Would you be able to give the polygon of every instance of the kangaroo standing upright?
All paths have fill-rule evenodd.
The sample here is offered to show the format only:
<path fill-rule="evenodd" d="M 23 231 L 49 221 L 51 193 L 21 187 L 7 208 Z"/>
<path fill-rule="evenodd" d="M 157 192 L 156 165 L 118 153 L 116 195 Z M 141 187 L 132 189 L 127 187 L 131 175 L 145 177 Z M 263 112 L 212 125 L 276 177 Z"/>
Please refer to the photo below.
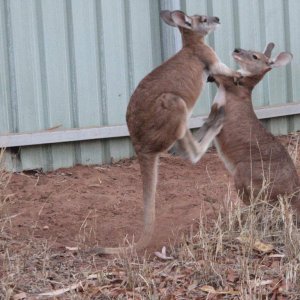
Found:
<path fill-rule="evenodd" d="M 291 196 L 291 203 L 299 219 L 300 215 L 300 206 L 299 191 L 300 185 L 298 175 L 293 162 L 287 151 L 273 135 L 266 130 L 256 116 L 252 103 L 252 92 L 255 86 L 263 79 L 264 75 L 275 67 L 282 67 L 289 63 L 292 59 L 292 54 L 285 52 L 280 53 L 274 60 L 270 58 L 274 43 L 269 43 L 263 53 L 252 51 L 248 51 L 241 49 L 235 49 L 233 53 L 233 57 L 242 69 L 238 71 L 244 76 L 237 86 L 232 78 L 223 76 L 213 76 L 214 81 L 218 84 L 218 91 L 214 100 L 214 105 L 220 106 L 224 106 L 225 112 L 223 127 L 219 135 L 215 137 L 214 142 L 220 156 L 228 170 L 234 177 L 235 187 L 244 203 L 249 204 L 251 199 L 255 198 L 260 195 L 265 199 L 272 201 L 276 201 L 279 195 L 286 195 Z M 196 135 L 198 140 L 202 134 L 201 130 Z"/>
<path fill-rule="evenodd" d="M 213 112 L 213 118 L 217 120 L 211 123 L 201 143 L 197 143 L 193 138 L 188 126 L 188 121 L 196 101 L 202 90 L 205 81 L 202 80 L 204 73 L 215 74 L 225 74 L 238 77 L 241 75 L 220 62 L 214 51 L 204 42 L 204 37 L 216 28 L 219 23 L 218 17 L 198 16 L 188 16 L 180 11 L 161 11 L 161 18 L 169 25 L 179 28 L 182 37 L 183 47 L 179 52 L 154 70 L 141 81 L 131 97 L 128 107 L 126 117 L 131 139 L 139 161 L 143 187 L 144 213 L 144 228 L 141 236 L 136 245 L 139 250 L 147 246 L 151 239 L 153 233 L 155 220 L 155 195 L 157 182 L 158 164 L 159 154 L 169 149 L 177 141 L 186 152 L 192 162 L 197 162 L 205 152 L 213 139 L 219 132 L 222 126 L 220 120 L 223 116 L 223 110 Z M 119 252 L 121 248 L 99 248 L 97 253 L 110 254 Z"/>

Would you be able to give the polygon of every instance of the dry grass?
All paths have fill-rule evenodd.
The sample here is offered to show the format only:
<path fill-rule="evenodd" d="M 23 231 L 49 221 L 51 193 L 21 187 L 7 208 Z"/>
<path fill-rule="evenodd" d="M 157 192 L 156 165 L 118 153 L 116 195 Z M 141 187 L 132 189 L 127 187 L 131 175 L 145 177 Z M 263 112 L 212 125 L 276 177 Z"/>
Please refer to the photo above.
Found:
<path fill-rule="evenodd" d="M 14 240 L 10 235 L 11 217 L 6 209 L 11 204 L 5 190 L 10 175 L 1 170 L 0 177 L 0 299 L 43 299 L 47 298 L 54 299 L 241 299 L 245 300 L 262 299 L 300 299 L 300 232 L 295 225 L 287 199 L 280 199 L 280 206 L 274 207 L 261 199 L 255 199 L 249 207 L 242 207 L 239 201 L 232 199 L 230 187 L 223 203 L 223 209 L 214 220 L 207 220 L 204 214 L 200 216 L 198 224 L 189 230 L 180 245 L 172 245 L 168 247 L 168 256 L 161 254 L 162 258 L 137 255 L 134 249 L 115 258 L 106 261 L 96 256 L 88 256 L 75 251 L 54 250 L 50 241 L 32 237 L 26 244 Z M 97 225 L 96 220 L 94 225 L 83 222 L 79 235 L 80 243 L 94 236 L 94 231 L 89 228 Z M 48 294 L 38 296 L 44 292 L 51 292 Z"/>

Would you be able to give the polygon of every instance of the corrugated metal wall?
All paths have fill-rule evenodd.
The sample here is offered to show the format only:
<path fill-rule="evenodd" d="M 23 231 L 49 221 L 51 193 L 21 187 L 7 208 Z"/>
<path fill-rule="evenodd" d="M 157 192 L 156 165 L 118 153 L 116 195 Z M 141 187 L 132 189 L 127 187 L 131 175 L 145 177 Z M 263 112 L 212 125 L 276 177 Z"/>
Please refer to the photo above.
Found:
<path fill-rule="evenodd" d="M 221 21 L 221 25 L 209 39 L 210 44 L 214 47 L 221 60 L 231 67 L 237 68 L 230 54 L 234 48 L 239 47 L 247 49 L 263 50 L 265 46 L 268 42 L 273 42 L 277 45 L 273 51 L 273 56 L 282 51 L 291 51 L 294 55 L 292 64 L 286 67 L 272 70 L 265 78 L 263 82 L 258 85 L 253 96 L 255 107 L 282 104 L 293 102 L 300 102 L 300 90 L 297 84 L 300 77 L 300 20 L 298 14 L 300 10 L 300 1 L 296 0 L 220 0 L 209 0 L 205 1 L 189 0 L 180 0 L 181 8 L 189 14 L 200 12 L 218 16 Z M 292 116 L 273 119 L 267 122 L 268 128 L 275 134 L 285 134 L 291 131 L 300 129 L 300 116 Z M 212 99 L 214 94 L 214 87 L 208 87 L 202 97 L 203 101 L 199 101 L 194 114 L 206 114 L 209 110 L 209 103 L 206 99 Z"/>
<path fill-rule="evenodd" d="M 277 46 L 274 52 L 289 50 L 295 55 L 292 66 L 273 71 L 256 90 L 254 99 L 256 106 L 293 102 L 300 102 L 300 91 L 297 87 L 297 78 L 300 78 L 300 21 L 298 14 L 300 7 L 300 0 L 181 0 L 0 0 L 0 134 L 28 132 L 33 132 L 59 126 L 59 129 L 92 127 L 125 124 L 125 114 L 130 95 L 140 79 L 178 48 L 178 36 L 175 29 L 162 29 L 159 19 L 159 9 L 164 8 L 180 8 L 190 14 L 206 14 L 220 16 L 222 25 L 209 39 L 210 44 L 215 48 L 220 58 L 231 67 L 235 67 L 230 55 L 231 51 L 236 47 L 263 49 L 267 41 L 274 41 Z M 20 149 L 12 149 L 11 164 L 20 169 L 42 168 L 46 170 L 70 166 L 77 163 L 90 164 L 106 162 L 133 155 L 132 147 L 127 137 L 118 139 L 102 140 L 24 147 Z M 283 133 L 300 128 L 300 117 L 283 117 L 269 121 L 268 125 L 274 134 Z M 195 110 L 194 115 L 207 114 L 214 94 L 214 87 L 207 87 Z"/>
<path fill-rule="evenodd" d="M 0 133 L 15 132 L 31 132 L 60 125 L 60 129 L 125 124 L 125 111 L 132 91 L 142 77 L 161 62 L 161 48 L 158 1 L 148 0 L 26 0 L 0 0 L 1 17 L 0 24 L 0 59 L 1 71 L 0 75 L 1 89 Z M 87 164 L 109 162 L 112 158 L 117 159 L 132 155 L 132 150 L 128 139 L 57 144 L 46 146 L 25 147 L 19 152 L 22 169 L 38 168 L 49 169 L 73 165 L 77 163 Z"/>

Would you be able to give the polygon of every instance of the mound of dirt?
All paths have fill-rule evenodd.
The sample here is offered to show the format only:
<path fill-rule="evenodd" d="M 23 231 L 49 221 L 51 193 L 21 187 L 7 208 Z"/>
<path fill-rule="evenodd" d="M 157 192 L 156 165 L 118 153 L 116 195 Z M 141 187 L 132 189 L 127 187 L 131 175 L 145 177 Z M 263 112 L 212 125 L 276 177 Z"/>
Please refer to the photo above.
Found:
<path fill-rule="evenodd" d="M 29 172 L 13 174 L 7 190 L 11 195 L 8 215 L 13 216 L 10 235 L 19 240 L 25 240 L 31 237 L 49 239 L 53 242 L 55 247 L 73 247 L 83 243 L 87 246 L 116 246 L 122 243 L 126 235 L 130 241 L 134 235 L 136 241 L 141 231 L 143 213 L 142 202 L 141 178 L 137 159 L 124 160 L 112 165 L 96 166 L 78 166 L 67 169 L 61 169 L 45 174 L 34 172 Z M 215 151 L 209 151 L 199 163 L 195 165 L 176 157 L 165 155 L 160 159 L 159 180 L 156 198 L 156 206 L 157 214 L 155 235 L 149 248 L 150 252 L 177 240 L 180 236 L 178 232 L 189 227 L 200 215 L 200 211 L 205 214 L 215 216 L 228 192 L 228 187 L 231 183 L 231 178 L 220 161 Z"/>
<path fill-rule="evenodd" d="M 137 240 L 141 231 L 143 221 L 143 207 L 140 171 L 138 161 L 134 159 L 121 161 L 112 165 L 92 166 L 83 166 L 79 165 L 72 168 L 58 170 L 45 174 L 36 172 L 14 173 L 8 186 L 7 194 L 10 194 L 7 215 L 12 217 L 9 235 L 18 241 L 26 241 L 32 237 L 51 240 L 54 248 L 82 246 L 117 246 L 123 243 L 125 236 L 130 241 L 133 237 Z M 156 209 L 157 213 L 155 234 L 148 249 L 151 252 L 180 239 L 180 232 L 186 229 L 199 219 L 200 213 L 209 217 L 214 218 L 222 208 L 229 191 L 231 191 L 230 199 L 237 199 L 234 189 L 232 179 L 224 167 L 215 150 L 210 149 L 200 161 L 194 165 L 180 158 L 165 154 L 160 158 L 159 179 L 156 197 Z M 297 147 L 292 145 L 297 141 L 292 137 L 280 137 L 281 142 L 286 146 L 290 145 L 297 153 Z"/>

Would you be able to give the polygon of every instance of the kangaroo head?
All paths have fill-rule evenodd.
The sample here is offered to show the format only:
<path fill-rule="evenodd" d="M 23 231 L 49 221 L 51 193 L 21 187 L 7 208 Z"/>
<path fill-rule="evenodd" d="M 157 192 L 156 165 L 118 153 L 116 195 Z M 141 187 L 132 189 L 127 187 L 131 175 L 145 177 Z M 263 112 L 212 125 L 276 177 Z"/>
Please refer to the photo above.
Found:
<path fill-rule="evenodd" d="M 233 51 L 232 55 L 235 60 L 241 68 L 241 73 L 245 76 L 264 74 L 271 70 L 273 68 L 278 67 L 282 67 L 290 63 L 293 57 L 292 53 L 286 52 L 281 52 L 276 58 L 272 59 L 271 57 L 271 53 L 275 45 L 274 43 L 269 43 L 265 48 L 264 52 L 260 52 L 242 49 L 238 48 Z"/>
<path fill-rule="evenodd" d="M 180 29 L 186 29 L 199 34 L 199 35 L 204 36 L 215 30 L 220 23 L 220 21 L 218 17 L 202 15 L 187 16 L 184 12 L 178 10 L 174 11 L 163 10 L 159 13 L 164 22 L 171 26 L 176 27 Z"/>

